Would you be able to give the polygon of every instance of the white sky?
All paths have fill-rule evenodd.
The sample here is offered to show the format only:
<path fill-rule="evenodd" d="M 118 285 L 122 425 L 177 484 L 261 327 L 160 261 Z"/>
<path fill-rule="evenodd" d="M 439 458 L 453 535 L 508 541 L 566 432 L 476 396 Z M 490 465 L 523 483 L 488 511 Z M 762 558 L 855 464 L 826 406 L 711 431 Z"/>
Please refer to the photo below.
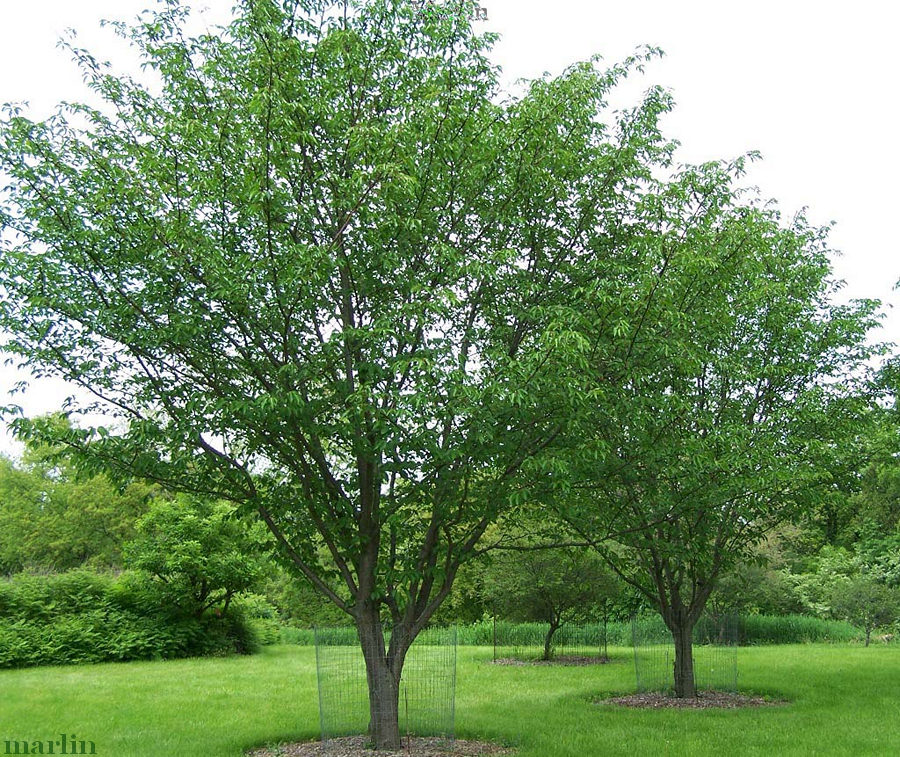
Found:
<path fill-rule="evenodd" d="M 493 53 L 508 81 L 559 71 L 569 63 L 599 53 L 612 63 L 646 43 L 664 48 L 667 57 L 651 65 L 634 90 L 634 97 L 651 84 L 659 83 L 673 90 L 678 106 L 666 122 L 668 133 L 682 141 L 682 162 L 732 157 L 755 148 L 765 159 L 752 168 L 747 181 L 760 186 L 763 195 L 779 199 L 786 216 L 807 205 L 813 223 L 836 222 L 831 243 L 844 254 L 834 263 L 839 277 L 847 280 L 847 296 L 879 298 L 890 305 L 900 303 L 894 284 L 900 279 L 900 238 L 893 227 L 900 216 L 900 152 L 896 145 L 898 75 L 900 71 L 900 4 L 879 0 L 834 1 L 634 0 L 624 3 L 588 2 L 581 0 L 479 0 L 489 13 L 482 26 L 502 35 Z M 43 115 L 60 99 L 79 100 L 87 96 L 77 70 L 55 43 L 68 27 L 79 30 L 79 43 L 99 56 L 123 61 L 124 48 L 96 23 L 101 18 L 131 19 L 153 0 L 0 0 L 0 102 L 29 100 L 35 115 Z M 11 399 L 6 395 L 19 376 L 0 366 L 0 405 L 14 401 L 32 415 L 58 409 L 69 391 L 55 382 L 34 382 L 28 393 Z M 225 20 L 232 0 L 197 0 L 210 24 Z M 900 343 L 900 315 L 890 311 L 882 336 Z M 19 447 L 0 431 L 0 453 L 15 453 Z"/>

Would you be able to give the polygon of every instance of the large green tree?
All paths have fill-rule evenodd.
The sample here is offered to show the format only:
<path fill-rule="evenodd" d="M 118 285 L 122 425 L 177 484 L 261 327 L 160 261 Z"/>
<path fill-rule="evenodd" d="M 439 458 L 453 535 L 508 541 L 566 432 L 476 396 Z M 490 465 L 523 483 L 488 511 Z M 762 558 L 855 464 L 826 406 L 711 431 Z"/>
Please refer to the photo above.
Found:
<path fill-rule="evenodd" d="M 585 280 L 583 307 L 570 321 L 584 336 L 584 392 L 596 398 L 596 413 L 584 415 L 585 425 L 573 425 L 572 452 L 562 480 L 571 482 L 560 509 L 572 527 L 594 544 L 611 566 L 654 604 L 671 632 L 675 647 L 674 688 L 678 697 L 695 695 L 691 634 L 721 574 L 749 552 L 771 527 L 809 512 L 841 482 L 844 459 L 857 459 L 865 438 L 871 387 L 865 363 L 877 349 L 869 345 L 867 333 L 877 322 L 875 301 L 837 302 L 838 284 L 832 280 L 825 230 L 809 226 L 801 216 L 787 223 L 772 206 L 756 202 L 738 190 L 743 161 L 688 167 L 648 191 L 633 220 L 632 242 L 621 280 Z M 610 336 L 608 302 L 617 303 L 616 327 Z"/>
<path fill-rule="evenodd" d="M 11 334 L 3 347 L 36 373 L 62 376 L 96 397 L 96 408 L 118 416 L 112 430 L 60 429 L 19 420 L 19 432 L 72 447 L 85 465 L 154 481 L 172 489 L 229 500 L 260 514 L 294 568 L 354 619 L 368 672 L 372 734 L 377 747 L 398 747 L 398 686 L 407 649 L 452 588 L 454 577 L 487 528 L 520 492 L 520 474 L 557 438 L 584 397 L 571 389 L 573 341 L 561 324 L 581 262 L 612 248 L 634 191 L 671 152 L 656 125 L 669 100 L 656 89 L 635 109 L 604 117 L 607 93 L 641 58 L 604 72 L 589 62 L 533 84 L 521 98 L 503 98 L 486 52 L 491 39 L 474 35 L 467 13 L 424 18 L 405 0 L 336 4 L 314 0 L 242 0 L 234 24 L 214 34 L 185 38 L 185 11 L 173 0 L 132 29 L 120 25 L 153 75 L 147 85 L 112 72 L 84 51 L 74 51 L 101 104 L 68 106 L 38 124 L 10 106 L 0 126 L 0 166 L 9 178 L 1 201 L 0 326 Z M 393 625 L 388 643 L 382 618 Z"/>

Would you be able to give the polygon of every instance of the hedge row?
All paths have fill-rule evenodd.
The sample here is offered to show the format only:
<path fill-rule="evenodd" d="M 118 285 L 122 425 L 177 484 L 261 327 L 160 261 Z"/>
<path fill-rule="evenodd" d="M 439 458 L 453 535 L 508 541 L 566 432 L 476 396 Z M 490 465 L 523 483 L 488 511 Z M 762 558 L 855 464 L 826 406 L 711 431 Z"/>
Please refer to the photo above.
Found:
<path fill-rule="evenodd" d="M 238 610 L 223 615 L 207 612 L 199 616 L 175 610 L 153 582 L 136 574 L 107 575 L 78 570 L 66 573 L 46 576 L 20 575 L 0 582 L 0 668 L 40 665 L 155 659 L 251 652 L 259 645 L 257 635 Z"/>

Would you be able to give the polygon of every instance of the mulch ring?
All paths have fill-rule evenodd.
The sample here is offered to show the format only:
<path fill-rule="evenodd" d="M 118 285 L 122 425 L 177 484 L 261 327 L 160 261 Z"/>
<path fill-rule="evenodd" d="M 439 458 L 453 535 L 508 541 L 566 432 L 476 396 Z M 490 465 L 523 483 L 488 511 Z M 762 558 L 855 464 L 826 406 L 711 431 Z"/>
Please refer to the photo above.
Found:
<path fill-rule="evenodd" d="M 371 743 L 366 736 L 353 736 L 331 739 L 326 745 L 321 742 L 301 742 L 254 750 L 248 753 L 248 757 L 451 757 L 476 757 L 482 755 L 514 755 L 513 750 L 488 742 L 458 740 L 450 741 L 438 738 L 411 737 L 402 739 L 402 748 L 397 751 L 376 751 L 371 748 Z"/>
<path fill-rule="evenodd" d="M 544 665 L 579 666 L 583 666 L 608 664 L 612 661 L 608 658 L 581 656 L 564 655 L 555 657 L 550 660 L 524 660 L 513 658 L 500 658 L 493 661 L 494 665 L 521 666 Z"/>
<path fill-rule="evenodd" d="M 668 708 L 685 709 L 705 709 L 709 708 L 726 709 L 733 709 L 749 707 L 774 706 L 788 704 L 783 700 L 775 700 L 757 696 L 752 696 L 720 691 L 704 691 L 698 693 L 698 697 L 680 698 L 664 693 L 654 692 L 643 693 L 598 700 L 597 704 L 613 704 L 635 708 L 664 709 Z"/>

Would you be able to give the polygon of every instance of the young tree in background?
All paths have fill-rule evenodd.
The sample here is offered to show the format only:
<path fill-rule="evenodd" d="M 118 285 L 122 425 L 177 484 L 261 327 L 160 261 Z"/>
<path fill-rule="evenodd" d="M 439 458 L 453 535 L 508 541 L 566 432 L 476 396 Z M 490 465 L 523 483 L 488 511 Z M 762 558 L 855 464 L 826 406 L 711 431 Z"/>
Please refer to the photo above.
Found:
<path fill-rule="evenodd" d="M 548 624 L 548 631 L 545 637 L 542 660 L 550 660 L 553 652 L 553 637 L 563 623 L 596 618 L 598 614 L 608 615 L 605 605 L 616 599 L 621 590 L 620 582 L 594 553 L 583 548 L 550 548 L 546 549 L 523 549 L 494 553 L 484 579 L 486 602 L 504 617 L 521 621 L 534 621 Z"/>
<path fill-rule="evenodd" d="M 832 608 L 835 615 L 845 619 L 864 630 L 865 634 L 865 646 L 869 647 L 872 631 L 879 627 L 894 623 L 900 615 L 900 589 L 889 587 L 866 575 L 859 575 L 838 584 L 831 599 Z"/>
<path fill-rule="evenodd" d="M 227 612 L 235 596 L 252 588 L 264 573 L 262 555 L 266 547 L 262 534 L 254 534 L 247 524 L 235 518 L 234 507 L 225 502 L 210 502 L 180 494 L 172 500 L 158 500 L 136 524 L 137 535 L 125 545 L 127 566 L 147 573 L 159 583 L 163 599 L 175 605 L 182 604 L 185 611 L 199 617 L 209 610 L 215 610 L 222 614 Z"/>
<path fill-rule="evenodd" d="M 809 227 L 801 217 L 786 225 L 771 207 L 744 203 L 735 185 L 743 167 L 741 162 L 693 167 L 649 193 L 632 222 L 633 239 L 620 281 L 587 279 L 582 287 L 584 307 L 570 322 L 585 337 L 585 393 L 596 398 L 596 413 L 570 429 L 574 453 L 566 463 L 560 454 L 561 482 L 569 482 L 560 510 L 572 527 L 593 544 L 620 575 L 641 591 L 660 612 L 675 643 L 674 690 L 679 697 L 695 696 L 691 634 L 721 573 L 746 554 L 772 526 L 809 511 L 832 486 L 841 458 L 852 454 L 864 439 L 869 408 L 866 360 L 878 350 L 867 345 L 867 332 L 876 324 L 876 302 L 834 303 L 838 287 L 832 281 L 824 230 Z M 618 305 L 611 336 L 607 302 Z"/>

